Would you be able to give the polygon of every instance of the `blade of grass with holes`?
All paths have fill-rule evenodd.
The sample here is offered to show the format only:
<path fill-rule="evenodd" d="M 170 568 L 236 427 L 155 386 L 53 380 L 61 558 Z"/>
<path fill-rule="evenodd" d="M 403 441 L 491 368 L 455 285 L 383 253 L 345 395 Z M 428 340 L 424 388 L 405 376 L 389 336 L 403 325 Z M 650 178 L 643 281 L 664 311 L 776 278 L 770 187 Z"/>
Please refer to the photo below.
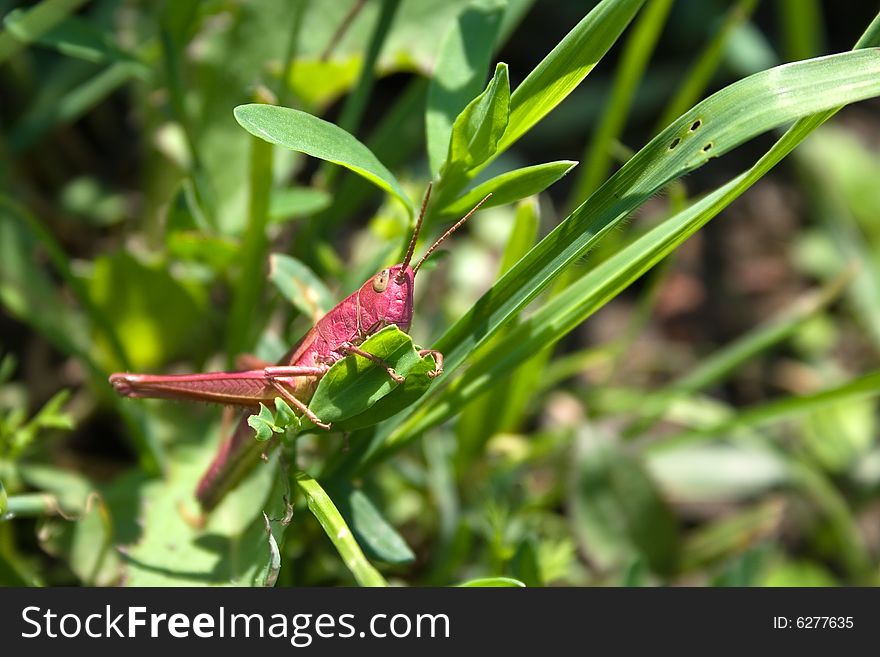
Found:
<path fill-rule="evenodd" d="M 374 449 L 390 434 L 388 448 L 409 440 L 420 431 L 454 414 L 456 409 L 438 401 L 457 403 L 487 386 L 479 378 L 496 376 L 507 369 L 499 363 L 514 363 L 524 345 L 527 350 L 561 337 L 701 226 L 757 180 L 840 105 L 880 94 L 880 52 L 872 48 L 778 67 L 741 80 L 705 100 L 655 138 L 511 270 L 490 291 L 436 343 L 445 354 L 447 376 L 554 279 L 565 266 L 584 253 L 625 216 L 669 181 L 707 162 L 710 152 L 717 154 L 728 151 L 746 139 L 803 115 L 810 117 L 795 126 L 757 165 L 682 213 L 670 219 L 639 241 L 636 252 L 631 247 L 587 274 L 514 331 L 506 352 L 498 348 L 469 365 L 466 385 L 460 379 L 453 390 L 429 395 L 419 406 L 420 421 L 411 417 L 392 432 L 387 424 L 366 449 Z M 825 110 L 821 116 L 808 116 Z"/>

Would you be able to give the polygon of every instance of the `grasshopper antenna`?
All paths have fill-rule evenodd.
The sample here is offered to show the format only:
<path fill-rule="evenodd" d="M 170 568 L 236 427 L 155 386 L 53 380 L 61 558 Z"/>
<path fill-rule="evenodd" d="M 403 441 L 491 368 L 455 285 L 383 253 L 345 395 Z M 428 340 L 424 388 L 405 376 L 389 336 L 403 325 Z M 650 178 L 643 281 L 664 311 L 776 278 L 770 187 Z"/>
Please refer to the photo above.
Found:
<path fill-rule="evenodd" d="M 417 222 L 397 279 L 400 284 L 404 278 L 404 273 L 412 258 L 417 240 L 423 221 L 432 190 L 432 182 L 429 182 Z"/>
<path fill-rule="evenodd" d="M 424 262 L 435 250 L 442 242 L 450 236 L 474 214 L 493 194 L 489 193 L 472 209 L 462 218 L 458 221 L 436 240 L 432 246 L 428 249 L 418 262 L 413 269 L 414 277 L 420 267 Z"/>

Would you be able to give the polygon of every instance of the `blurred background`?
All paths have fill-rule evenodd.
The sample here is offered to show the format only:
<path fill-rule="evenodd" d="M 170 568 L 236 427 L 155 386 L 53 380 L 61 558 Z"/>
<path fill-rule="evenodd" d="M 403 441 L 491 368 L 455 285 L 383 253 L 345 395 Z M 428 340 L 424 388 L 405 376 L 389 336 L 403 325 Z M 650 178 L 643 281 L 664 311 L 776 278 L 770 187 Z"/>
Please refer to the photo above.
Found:
<path fill-rule="evenodd" d="M 250 137 L 232 118 L 235 105 L 264 101 L 298 108 L 342 125 L 365 142 L 418 200 L 430 176 L 425 154 L 424 103 L 441 37 L 467 1 L 402 0 L 380 42 L 374 38 L 384 3 L 245 0 L 0 2 L 0 342 L 0 482 L 23 506 L 0 529 L 0 584 L 220 583 L 234 577 L 226 559 L 205 577 L 146 567 L 172 514 L 219 439 L 221 411 L 207 406 L 117 400 L 105 380 L 110 371 L 178 372 L 223 369 L 243 350 L 273 358 L 302 335 L 314 319 L 293 307 L 265 281 L 256 284 L 257 303 L 247 325 L 236 326 L 230 311 L 246 255 Z M 473 401 L 461 414 L 354 481 L 355 489 L 329 491 L 347 518 L 365 503 L 388 541 L 361 539 L 366 553 L 393 583 L 445 585 L 483 576 L 509 576 L 531 585 L 875 585 L 880 577 L 880 461 L 875 381 L 859 379 L 877 368 L 880 349 L 880 103 L 874 100 L 846 108 L 705 229 L 535 362 L 514 391 Z M 500 171 L 548 160 L 576 159 L 581 164 L 537 199 L 540 236 L 548 232 L 625 160 L 693 102 L 740 78 L 778 64 L 850 49 L 876 14 L 875 3 L 676 0 L 663 9 L 659 32 L 628 30 L 577 91 L 498 160 Z M 372 186 L 323 162 L 277 149 L 266 239 L 270 252 L 290 254 L 309 267 L 339 301 L 398 249 L 407 227 L 402 210 Z M 516 210 L 512 205 L 488 210 L 451 241 L 418 292 L 413 338 L 428 346 L 487 290 L 498 275 Z M 592 7 L 593 2 L 509 0 L 492 60 L 508 63 L 513 89 Z M 749 167 L 773 142 L 767 134 L 704 166 L 646 204 L 578 267 L 592 267 L 663 218 Z M 279 585 L 352 584 L 351 576 L 314 519 L 301 512 L 286 532 Z M 626 91 L 620 74 L 639 43 L 644 61 L 617 129 L 602 133 L 609 99 Z M 316 468 L 344 445 L 340 436 L 305 436 L 298 444 L 300 468 Z M 667 449 L 651 449 L 655 436 L 722 426 L 725 430 Z M 357 104 L 350 101 L 364 62 L 375 59 L 375 75 Z M 261 510 L 250 503 L 247 518 L 232 523 L 225 550 Z M 158 473 L 171 470 L 187 485 L 170 493 Z M 694 80 L 693 100 L 675 108 L 684 80 Z M 828 401 L 814 393 L 858 382 Z"/>

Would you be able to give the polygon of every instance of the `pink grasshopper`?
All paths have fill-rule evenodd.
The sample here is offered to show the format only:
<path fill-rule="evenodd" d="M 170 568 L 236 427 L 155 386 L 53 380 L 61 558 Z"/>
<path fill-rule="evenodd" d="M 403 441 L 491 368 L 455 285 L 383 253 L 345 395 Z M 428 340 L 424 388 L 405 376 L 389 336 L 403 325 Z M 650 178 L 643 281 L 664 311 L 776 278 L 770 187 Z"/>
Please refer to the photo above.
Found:
<path fill-rule="evenodd" d="M 238 484 L 268 447 L 255 440 L 246 419 L 262 403 L 270 404 L 279 396 L 321 429 L 330 429 L 330 424 L 321 421 L 307 406 L 321 378 L 333 363 L 350 354 L 357 354 L 385 368 L 391 378 L 399 383 L 404 380 L 385 361 L 357 347 L 368 337 L 388 325 L 393 324 L 408 332 L 412 320 L 414 278 L 420 267 L 439 245 L 460 227 L 490 196 L 485 197 L 469 212 L 434 242 L 413 268 L 410 264 L 431 191 L 429 184 L 416 225 L 403 262 L 380 271 L 318 321 L 294 348 L 274 366 L 249 356 L 244 359 L 253 368 L 242 371 L 175 375 L 160 375 L 117 373 L 110 376 L 110 382 L 119 394 L 126 396 L 195 400 L 247 407 L 251 410 L 242 418 L 232 436 L 224 442 L 197 487 L 196 496 L 205 512 L 214 508 L 226 493 Z M 442 353 L 427 348 L 418 353 L 434 357 L 435 367 L 429 374 L 432 378 L 442 373 Z"/>

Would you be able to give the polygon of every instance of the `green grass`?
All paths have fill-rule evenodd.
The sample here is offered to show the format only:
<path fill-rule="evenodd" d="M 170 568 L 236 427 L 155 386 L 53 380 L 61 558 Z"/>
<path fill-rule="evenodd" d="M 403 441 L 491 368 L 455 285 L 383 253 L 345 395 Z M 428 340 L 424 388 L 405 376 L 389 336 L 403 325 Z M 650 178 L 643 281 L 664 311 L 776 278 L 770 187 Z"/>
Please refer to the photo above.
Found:
<path fill-rule="evenodd" d="M 356 2 L 174 3 L 129 7 L 124 21 L 113 3 L 44 2 L 7 15 L 0 36 L 0 90 L 14 101 L 1 109 L 0 268 L 0 584 L 544 586 L 548 585 L 876 585 L 880 551 L 867 526 L 880 489 L 877 419 L 880 249 L 876 104 L 880 93 L 880 16 L 829 31 L 822 18 L 830 3 L 778 3 L 778 37 L 751 0 L 718 9 L 701 2 L 604 0 L 585 10 L 575 3 L 382 0 L 350 13 Z M 419 273 L 411 335 L 389 326 L 361 344 L 407 378 L 401 384 L 361 355 L 344 358 L 323 375 L 308 408 L 334 428 L 321 432 L 283 403 L 265 404 L 248 419 L 254 435 L 239 456 L 240 485 L 225 483 L 218 508 L 203 516 L 193 496 L 197 481 L 237 419 L 203 406 L 118 398 L 106 380 L 111 371 L 182 372 L 233 368 L 243 353 L 276 363 L 332 306 L 405 252 L 428 180 L 434 184 L 416 256 L 489 193 L 489 200 Z M 419 346 L 443 352 L 443 374 L 430 379 L 435 363 Z M 535 16 L 559 26 L 553 41 L 536 27 Z M 856 104 L 830 126 L 820 127 L 843 107 Z"/>

